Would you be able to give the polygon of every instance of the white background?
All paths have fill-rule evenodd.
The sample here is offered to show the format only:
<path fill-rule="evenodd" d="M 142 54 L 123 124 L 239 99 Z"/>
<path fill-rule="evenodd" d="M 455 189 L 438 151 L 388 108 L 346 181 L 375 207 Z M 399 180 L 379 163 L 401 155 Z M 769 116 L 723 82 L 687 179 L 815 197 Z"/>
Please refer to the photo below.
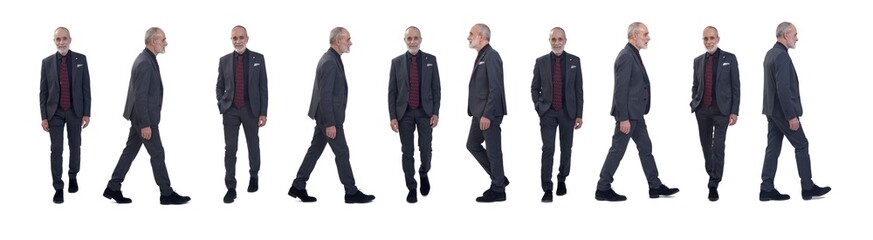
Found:
<path fill-rule="evenodd" d="M 64 236 L 80 239 L 137 238 L 248 239 L 358 237 L 368 239 L 424 238 L 497 238 L 530 239 L 544 237 L 725 238 L 845 238 L 861 234 L 869 215 L 870 159 L 865 150 L 870 142 L 867 111 L 870 80 L 865 70 L 869 19 L 860 4 L 834 0 L 826 5 L 811 2 L 731 1 L 630 1 L 593 3 L 570 1 L 479 2 L 329 1 L 285 2 L 277 1 L 151 1 L 141 2 L 53 1 L 8 2 L 0 19 L 5 24 L 4 57 L 0 58 L 3 86 L 0 101 L 7 107 L 0 126 L 2 136 L 0 172 L 0 239 L 23 239 Z M 422 50 L 438 56 L 443 94 L 440 122 L 434 133 L 431 195 L 406 204 L 398 135 L 390 131 L 386 100 L 390 59 L 404 52 L 403 29 L 412 24 L 422 29 Z M 671 199 L 649 199 L 635 148 L 631 144 L 612 186 L 630 199 L 621 203 L 596 202 L 593 196 L 598 175 L 609 146 L 615 120 L 609 115 L 615 56 L 626 42 L 626 28 L 633 20 L 646 23 L 653 39 L 642 53 L 652 83 L 653 105 L 647 119 L 662 182 L 682 190 Z M 40 59 L 54 53 L 53 30 L 59 26 L 69 27 L 73 40 L 70 49 L 88 55 L 93 98 L 90 127 L 84 129 L 79 193 L 65 195 L 65 204 L 52 204 L 48 133 L 41 131 L 38 109 Z M 805 113 L 801 120 L 809 140 L 815 182 L 835 188 L 825 199 L 802 201 L 792 148 L 786 141 L 775 186 L 793 199 L 782 202 L 758 202 L 757 197 L 766 138 L 766 119 L 761 113 L 763 56 L 775 42 L 775 27 L 783 20 L 796 24 L 800 41 L 791 54 L 800 79 Z M 245 193 L 248 165 L 244 146 L 238 154 L 239 196 L 234 204 L 224 204 L 223 132 L 214 94 L 219 57 L 231 52 L 230 30 L 237 23 L 248 27 L 250 49 L 265 54 L 269 77 L 270 96 L 267 126 L 260 129 L 262 164 L 259 192 Z M 538 122 L 529 93 L 534 59 L 549 52 L 548 31 L 558 25 L 567 31 L 566 51 L 581 56 L 585 90 L 584 125 L 575 135 L 572 173 L 567 181 L 569 193 L 548 204 L 540 203 L 540 140 Z M 100 196 L 126 141 L 129 123 L 121 117 L 133 58 L 143 49 L 144 30 L 153 26 L 162 27 L 168 38 L 167 54 L 159 55 L 165 90 L 161 131 L 173 188 L 194 199 L 185 206 L 160 206 L 146 151 L 142 151 L 124 182 L 123 192 L 135 202 L 121 206 Z M 368 205 L 345 205 L 332 154 L 326 150 L 309 182 L 308 191 L 320 200 L 307 205 L 286 195 L 309 143 L 315 122 L 306 117 L 317 60 L 328 47 L 328 33 L 334 26 L 346 26 L 352 37 L 351 53 L 343 55 L 350 91 L 346 128 L 358 188 L 378 198 Z M 725 173 L 719 202 L 706 201 L 706 180 L 694 116 L 689 110 L 693 58 L 703 53 L 702 29 L 709 24 L 719 28 L 722 49 L 737 54 L 743 87 L 739 123 L 728 130 Z M 466 114 L 467 85 L 476 51 L 468 48 L 466 38 L 472 24 L 487 23 L 492 29 L 492 45 L 503 57 L 508 114 L 502 126 L 506 175 L 512 180 L 505 203 L 479 204 L 473 199 L 489 186 L 488 177 L 464 147 L 470 119 Z"/>

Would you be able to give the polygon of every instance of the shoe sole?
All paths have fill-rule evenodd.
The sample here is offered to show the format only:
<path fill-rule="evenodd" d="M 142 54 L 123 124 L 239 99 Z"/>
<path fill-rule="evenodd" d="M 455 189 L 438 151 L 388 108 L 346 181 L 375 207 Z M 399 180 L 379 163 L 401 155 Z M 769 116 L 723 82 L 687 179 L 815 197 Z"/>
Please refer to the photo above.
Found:
<path fill-rule="evenodd" d="M 611 199 L 600 197 L 596 197 L 594 198 L 598 201 L 603 201 L 616 202 L 625 201 L 628 199 Z"/>
<path fill-rule="evenodd" d="M 103 198 L 104 197 L 108 199 L 116 201 L 116 203 L 123 204 L 125 204 L 132 203 L 132 199 L 130 202 L 120 202 L 117 200 L 113 199 L 111 195 L 105 194 L 103 194 Z"/>
<path fill-rule="evenodd" d="M 763 198 L 759 197 L 759 200 L 762 201 L 780 201 L 789 200 L 790 198 L 783 199 L 769 198 Z"/>

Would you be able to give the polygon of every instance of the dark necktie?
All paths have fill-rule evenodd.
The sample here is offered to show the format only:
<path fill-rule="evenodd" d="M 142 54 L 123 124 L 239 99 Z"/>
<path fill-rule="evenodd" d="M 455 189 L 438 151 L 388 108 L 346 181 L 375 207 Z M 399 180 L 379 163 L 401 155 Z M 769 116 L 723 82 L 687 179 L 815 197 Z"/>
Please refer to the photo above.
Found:
<path fill-rule="evenodd" d="M 62 110 L 67 110 L 71 108 L 71 98 L 70 93 L 71 89 L 70 84 L 67 60 L 67 56 L 62 56 L 61 59 L 59 79 L 60 91 L 59 102 L 60 100 L 60 106 Z"/>
<path fill-rule="evenodd" d="M 234 106 L 238 108 L 242 108 L 245 102 L 244 95 L 244 63 L 243 55 L 239 54 L 236 61 L 235 66 L 235 86 L 234 91 L 235 89 L 234 96 Z"/>
<path fill-rule="evenodd" d="M 704 82 L 703 103 L 704 107 L 708 107 L 711 106 L 712 102 L 713 77 L 713 61 L 714 57 L 711 53 L 707 58 L 707 62 L 705 65 L 705 71 L 704 76 L 705 84 Z"/>
<path fill-rule="evenodd" d="M 410 108 L 415 109 L 420 106 L 420 87 L 418 67 L 417 60 L 417 56 L 412 56 L 411 61 L 409 72 L 409 97 L 408 102 Z"/>
<path fill-rule="evenodd" d="M 562 84 L 561 61 L 561 57 L 556 57 L 554 62 L 552 88 L 553 88 L 552 95 L 552 105 L 551 105 L 553 109 L 558 110 L 562 108 L 562 91 L 563 93 Z"/>

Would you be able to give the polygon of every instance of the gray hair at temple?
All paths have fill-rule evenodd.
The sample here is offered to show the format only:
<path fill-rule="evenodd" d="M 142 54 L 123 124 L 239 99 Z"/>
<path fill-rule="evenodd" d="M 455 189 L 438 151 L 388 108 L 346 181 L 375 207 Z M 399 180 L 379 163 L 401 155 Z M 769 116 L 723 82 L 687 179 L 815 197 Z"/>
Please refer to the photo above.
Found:
<path fill-rule="evenodd" d="M 337 42 L 339 40 L 339 36 L 340 36 L 343 30 L 347 31 L 345 28 L 341 27 L 336 27 L 332 29 L 329 36 L 330 43 L 333 44 Z"/>
<path fill-rule="evenodd" d="M 153 41 L 154 36 L 159 32 L 157 31 L 162 31 L 160 28 L 156 27 L 151 27 L 146 31 L 144 41 L 147 46 L 152 39 Z"/>
<path fill-rule="evenodd" d="M 490 29 L 486 24 L 482 23 L 477 23 L 475 26 L 478 28 L 479 32 L 480 35 L 484 36 L 484 38 L 488 41 L 490 41 L 491 33 Z"/>
<path fill-rule="evenodd" d="M 778 38 L 782 37 L 785 33 L 787 33 L 790 27 L 794 25 L 793 24 L 789 22 L 782 22 L 777 26 L 776 33 L 776 37 Z"/>
<path fill-rule="evenodd" d="M 638 29 L 640 25 L 643 25 L 643 23 L 639 22 L 633 22 L 628 26 L 627 33 L 627 38 L 630 39 L 632 38 L 634 34 L 638 32 Z"/>

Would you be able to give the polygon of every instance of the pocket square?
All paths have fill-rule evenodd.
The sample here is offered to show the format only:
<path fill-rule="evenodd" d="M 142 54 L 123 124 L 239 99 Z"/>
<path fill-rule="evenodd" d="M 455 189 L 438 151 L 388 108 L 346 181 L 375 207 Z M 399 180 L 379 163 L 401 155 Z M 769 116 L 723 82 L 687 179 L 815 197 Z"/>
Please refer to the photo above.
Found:
<path fill-rule="evenodd" d="M 577 67 L 576 65 L 571 65 L 571 69 L 573 69 Z"/>
<path fill-rule="evenodd" d="M 723 62 L 723 66 L 728 66 L 731 64 L 729 62 L 725 62 L 724 64 Z"/>
<path fill-rule="evenodd" d="M 84 64 L 77 64 L 76 68 L 77 67 L 78 68 L 84 66 Z"/>
<path fill-rule="evenodd" d="M 262 65 L 259 63 L 254 63 L 253 66 L 256 67 Z"/>
<path fill-rule="evenodd" d="M 434 65 L 430 63 L 429 63 L 425 66 L 430 67 Z"/>
<path fill-rule="evenodd" d="M 477 64 L 480 65 L 481 65 L 485 63 L 484 61 L 481 61 Z"/>

